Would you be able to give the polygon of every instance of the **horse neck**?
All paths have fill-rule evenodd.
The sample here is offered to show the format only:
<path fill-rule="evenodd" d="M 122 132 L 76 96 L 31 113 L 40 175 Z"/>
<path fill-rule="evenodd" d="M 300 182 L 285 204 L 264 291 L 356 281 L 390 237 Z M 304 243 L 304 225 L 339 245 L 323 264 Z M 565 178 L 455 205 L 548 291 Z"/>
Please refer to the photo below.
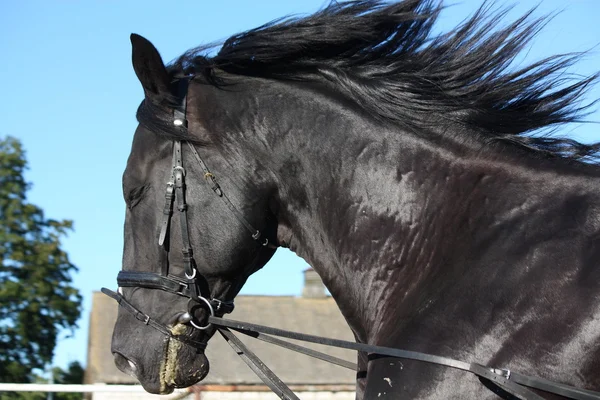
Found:
<path fill-rule="evenodd" d="M 302 257 L 319 273 L 359 341 L 377 342 L 381 332 L 389 332 L 388 321 L 396 324 L 424 305 L 420 294 L 423 285 L 435 286 L 442 271 L 458 276 L 464 274 L 471 258 L 481 263 L 493 249 L 503 248 L 501 243 L 523 234 L 524 230 L 543 231 L 550 236 L 565 228 L 563 222 L 548 226 L 546 216 L 560 214 L 570 193 L 578 193 L 591 208 L 595 194 L 589 191 L 589 178 L 572 170 L 561 172 L 546 168 L 537 160 L 523 158 L 526 162 L 482 156 L 481 147 L 452 141 L 452 135 L 433 132 L 420 136 L 376 123 L 348 104 L 311 91 L 297 91 L 290 97 L 270 96 L 277 101 L 264 107 L 270 111 L 254 121 L 254 126 L 263 126 L 255 132 L 253 149 L 274 177 L 277 190 L 278 241 Z M 571 174 L 569 180 L 557 179 L 562 174 Z"/>

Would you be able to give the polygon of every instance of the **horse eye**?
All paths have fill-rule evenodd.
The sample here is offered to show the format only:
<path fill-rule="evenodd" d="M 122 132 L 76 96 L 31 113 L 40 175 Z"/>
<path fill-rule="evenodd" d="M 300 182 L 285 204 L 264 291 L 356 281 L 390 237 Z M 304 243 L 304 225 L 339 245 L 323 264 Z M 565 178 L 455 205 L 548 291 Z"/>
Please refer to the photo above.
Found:
<path fill-rule="evenodd" d="M 150 185 L 143 185 L 130 190 L 125 200 L 128 208 L 131 209 L 135 207 L 142 199 L 145 193 L 148 189 Z"/>

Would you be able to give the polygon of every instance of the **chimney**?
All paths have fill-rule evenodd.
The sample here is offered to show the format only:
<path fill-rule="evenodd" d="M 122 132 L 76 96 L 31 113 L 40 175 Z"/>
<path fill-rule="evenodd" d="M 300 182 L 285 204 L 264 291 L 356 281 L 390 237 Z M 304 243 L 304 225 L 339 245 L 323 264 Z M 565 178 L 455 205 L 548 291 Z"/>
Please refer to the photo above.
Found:
<path fill-rule="evenodd" d="M 324 285 L 320 277 L 314 269 L 309 268 L 304 271 L 304 286 L 302 294 L 303 298 L 322 299 L 327 298 Z"/>

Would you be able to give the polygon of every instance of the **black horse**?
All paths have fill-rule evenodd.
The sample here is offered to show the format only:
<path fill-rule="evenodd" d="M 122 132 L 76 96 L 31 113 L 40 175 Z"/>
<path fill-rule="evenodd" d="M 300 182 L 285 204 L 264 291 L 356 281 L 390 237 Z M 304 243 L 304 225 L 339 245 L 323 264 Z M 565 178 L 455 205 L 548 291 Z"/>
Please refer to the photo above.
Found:
<path fill-rule="evenodd" d="M 268 261 L 278 246 L 289 247 L 318 271 L 359 342 L 394 347 L 511 369 L 582 388 L 600 391 L 600 168 L 593 162 L 600 147 L 545 135 L 547 129 L 583 118 L 589 106 L 581 105 L 581 95 L 596 77 L 570 80 L 564 71 L 578 55 L 553 57 L 517 70 L 509 65 L 544 23 L 526 16 L 503 28 L 497 27 L 498 15 L 487 4 L 454 31 L 434 38 L 430 30 L 442 6 L 435 0 L 407 0 L 392 5 L 376 0 L 333 3 L 310 17 L 283 19 L 230 37 L 213 57 L 209 47 L 194 48 L 167 67 L 150 41 L 132 34 L 133 66 L 146 94 L 137 114 L 139 124 L 122 182 L 127 206 L 123 268 L 120 278 L 122 307 L 115 327 L 112 349 L 119 368 L 136 376 L 148 392 L 163 393 L 201 381 L 210 368 L 202 349 L 215 330 L 205 322 L 210 309 L 219 316 L 232 309 L 232 301 L 248 277 Z M 455 370 L 416 361 L 390 362 L 389 358 L 359 353 L 356 397 L 406 399 L 497 398 L 474 377 Z"/>

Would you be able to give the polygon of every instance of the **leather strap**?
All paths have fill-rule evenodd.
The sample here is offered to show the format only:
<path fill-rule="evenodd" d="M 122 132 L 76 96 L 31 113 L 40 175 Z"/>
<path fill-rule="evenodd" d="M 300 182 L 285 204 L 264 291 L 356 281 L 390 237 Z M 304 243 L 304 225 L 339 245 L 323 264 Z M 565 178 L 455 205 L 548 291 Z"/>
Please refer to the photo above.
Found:
<path fill-rule="evenodd" d="M 173 151 L 172 162 L 172 167 L 169 179 L 166 186 L 165 197 L 165 204 L 163 208 L 162 216 L 160 233 L 158 242 L 159 246 L 164 246 L 165 241 L 168 234 L 170 221 L 171 217 L 173 213 L 173 204 L 175 195 L 174 190 L 174 170 L 176 153 L 177 152 Z M 175 146 L 175 143 L 172 145 Z"/>
<path fill-rule="evenodd" d="M 161 275 L 146 272 L 124 271 L 119 271 L 117 278 L 118 287 L 141 287 L 153 289 L 158 289 L 183 296 L 189 298 L 191 294 L 189 289 L 187 283 Z"/>
<path fill-rule="evenodd" d="M 189 281 L 195 278 L 197 272 L 195 262 L 193 256 L 193 251 L 190 243 L 189 234 L 187 212 L 187 204 L 185 198 L 185 170 L 182 165 L 182 160 L 181 141 L 175 141 L 173 155 L 174 159 L 173 172 L 174 176 L 175 194 L 177 202 L 177 207 L 180 217 L 180 225 L 182 241 L 182 250 L 185 274 Z M 195 293 L 199 296 L 201 293 Z"/>
<path fill-rule="evenodd" d="M 315 358 L 352 370 L 357 371 L 358 367 L 356 363 L 351 362 L 302 346 L 254 331 L 245 331 L 244 334 L 265 342 L 272 344 Z"/>
<path fill-rule="evenodd" d="M 162 290 L 188 298 L 193 298 L 194 292 L 189 288 L 189 284 L 179 279 L 147 272 L 127 271 L 120 271 L 117 277 L 118 287 L 139 287 Z M 233 301 L 226 301 L 214 298 L 211 298 L 209 301 L 216 314 L 221 315 L 231 313 L 235 307 Z"/>
<path fill-rule="evenodd" d="M 186 142 L 192 153 L 195 157 L 204 172 L 204 177 L 211 187 L 211 188 L 224 203 L 233 214 L 251 234 L 252 238 L 258 242 L 263 246 L 267 246 L 269 243 L 267 238 L 262 238 L 262 233 L 251 224 L 235 206 L 221 188 L 215 175 L 211 173 L 207 166 L 198 153 L 195 147 L 190 142 Z"/>
<path fill-rule="evenodd" d="M 284 400 L 300 400 L 288 386 L 282 381 L 250 350 L 231 332 L 225 328 L 220 328 L 219 332 L 230 346 L 267 386 L 277 395 Z"/>
<path fill-rule="evenodd" d="M 552 393 L 572 399 L 581 400 L 596 400 L 600 399 L 600 394 L 599 392 L 576 388 L 571 386 L 546 380 L 541 378 L 528 376 L 514 372 L 510 372 L 510 380 L 511 380 L 525 386 L 538 389 L 547 392 Z"/>
<path fill-rule="evenodd" d="M 526 376 L 505 370 L 491 368 L 475 363 L 468 363 L 444 357 L 392 348 L 352 342 L 336 339 L 327 338 L 305 334 L 254 324 L 215 317 L 209 317 L 209 322 L 218 327 L 226 327 L 254 337 L 258 334 L 267 334 L 324 345 L 370 353 L 385 355 L 393 357 L 411 359 L 450 367 L 470 372 L 489 381 L 517 398 L 526 400 L 543 398 L 520 385 L 523 385 L 576 400 L 600 400 L 600 393 L 576 388 L 566 385 L 554 383 L 540 378 Z"/>
<path fill-rule="evenodd" d="M 138 320 L 175 340 L 179 341 L 197 349 L 202 350 L 206 348 L 207 343 L 194 340 L 184 335 L 176 335 L 171 332 L 166 325 L 160 323 L 154 320 L 148 315 L 138 309 L 130 303 L 120 294 L 102 287 L 101 291 L 105 294 L 117 301 L 119 305 L 129 312 Z"/>

